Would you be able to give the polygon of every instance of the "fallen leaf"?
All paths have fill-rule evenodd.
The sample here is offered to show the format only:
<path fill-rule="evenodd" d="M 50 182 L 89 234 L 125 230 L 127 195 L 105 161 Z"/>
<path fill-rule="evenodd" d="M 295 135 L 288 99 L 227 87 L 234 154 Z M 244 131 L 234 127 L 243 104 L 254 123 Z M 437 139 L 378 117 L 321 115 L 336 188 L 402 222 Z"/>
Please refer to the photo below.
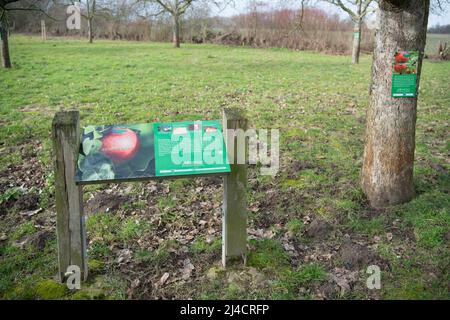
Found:
<path fill-rule="evenodd" d="M 165 284 L 170 275 L 167 271 L 166 273 L 164 273 L 162 277 L 161 277 L 159 281 L 159 285 L 161 286 Z"/>
<path fill-rule="evenodd" d="M 138 287 L 140 283 L 140 280 L 138 279 L 134 279 L 136 280 L 133 280 L 131 284 L 131 288 L 133 289 Z"/>
<path fill-rule="evenodd" d="M 33 216 L 42 211 L 42 208 L 39 208 L 39 209 L 27 211 L 25 212 L 21 212 L 20 215 L 29 217 Z"/>
<path fill-rule="evenodd" d="M 351 283 L 355 282 L 357 277 L 357 271 L 352 272 L 346 269 L 342 268 L 335 268 L 332 273 L 331 276 L 332 280 L 336 282 L 336 283 L 340 288 L 341 289 L 340 296 L 344 296 L 346 292 L 350 290 L 351 286 L 350 288 Z"/>
<path fill-rule="evenodd" d="M 321 256 L 327 261 L 331 260 L 331 259 L 333 255 L 334 254 L 328 253 L 330 254 L 325 254 Z"/>
<path fill-rule="evenodd" d="M 292 244 L 288 243 L 284 243 L 283 246 L 286 251 L 295 251 L 295 248 Z"/>
<path fill-rule="evenodd" d="M 206 243 L 211 244 L 215 239 L 215 237 L 211 235 L 206 235 L 205 238 Z"/>
<path fill-rule="evenodd" d="M 182 279 L 185 280 L 186 280 L 191 277 L 192 272 L 195 268 L 193 264 L 190 261 L 190 259 L 185 259 L 183 262 L 183 268 L 180 270 L 182 275 Z"/>
<path fill-rule="evenodd" d="M 390 241 L 393 239 L 393 234 L 391 233 L 387 233 L 386 236 L 387 240 Z"/>
<path fill-rule="evenodd" d="M 117 263 L 122 264 L 124 264 L 130 261 L 132 253 L 131 250 L 127 249 L 124 249 L 119 251 L 119 255 L 117 259 Z"/>

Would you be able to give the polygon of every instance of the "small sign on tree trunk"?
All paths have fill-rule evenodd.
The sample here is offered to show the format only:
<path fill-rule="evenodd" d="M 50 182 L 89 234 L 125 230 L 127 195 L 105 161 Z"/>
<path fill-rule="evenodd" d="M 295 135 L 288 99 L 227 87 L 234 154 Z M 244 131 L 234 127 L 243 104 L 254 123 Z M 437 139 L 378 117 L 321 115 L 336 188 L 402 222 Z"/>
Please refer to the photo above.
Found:
<path fill-rule="evenodd" d="M 393 63 L 392 92 L 392 98 L 412 98 L 416 97 L 417 93 L 417 69 L 419 57 L 419 52 L 415 51 L 399 51 L 395 54 Z"/>

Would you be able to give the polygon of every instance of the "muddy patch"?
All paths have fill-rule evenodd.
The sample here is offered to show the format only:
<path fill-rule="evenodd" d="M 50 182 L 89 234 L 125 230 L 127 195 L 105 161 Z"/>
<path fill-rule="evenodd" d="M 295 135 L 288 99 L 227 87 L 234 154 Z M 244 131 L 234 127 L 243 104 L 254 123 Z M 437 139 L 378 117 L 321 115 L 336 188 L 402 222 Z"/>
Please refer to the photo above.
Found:
<path fill-rule="evenodd" d="M 323 219 L 317 218 L 311 222 L 306 230 L 305 234 L 311 239 L 315 241 L 320 241 L 324 240 L 329 237 L 333 229 L 332 225 Z"/>
<path fill-rule="evenodd" d="M 122 205 L 131 201 L 131 197 L 129 195 L 125 195 L 113 193 L 104 193 L 100 191 L 95 194 L 92 198 L 88 200 L 84 208 L 86 214 L 90 215 L 91 214 L 95 214 L 99 212 L 105 212 L 114 211 L 118 209 Z"/>
<path fill-rule="evenodd" d="M 44 168 L 37 157 L 37 152 L 42 149 L 41 144 L 37 141 L 31 141 L 25 144 L 9 149 L 19 150 L 22 159 L 22 163 L 7 166 L 4 170 L 0 171 L 0 194 L 4 195 L 3 200 L 0 206 L 0 215 L 5 214 L 8 210 L 13 209 L 20 211 L 34 210 L 39 207 L 39 193 L 45 186 L 45 178 L 46 176 Z"/>
<path fill-rule="evenodd" d="M 369 251 L 368 247 L 354 242 L 350 238 L 346 238 L 339 251 L 338 255 L 339 259 L 345 267 L 350 270 L 358 270 L 368 265 L 372 264 L 379 259 L 375 256 L 375 254 Z"/>
<path fill-rule="evenodd" d="M 313 169 L 316 167 L 312 162 L 308 161 L 302 161 L 294 160 L 288 165 L 286 170 L 288 179 L 294 179 L 298 177 L 298 173 L 303 170 Z"/>
<path fill-rule="evenodd" d="M 35 193 L 27 193 L 22 196 L 15 202 L 14 206 L 17 210 L 21 211 L 32 210 L 38 209 L 39 205 L 39 195 Z"/>
<path fill-rule="evenodd" d="M 316 290 L 316 295 L 324 299 L 332 299 L 339 298 L 340 293 L 338 288 L 332 281 L 328 281 L 325 283 L 320 285 Z"/>
<path fill-rule="evenodd" d="M 8 189 L 15 187 L 19 187 L 26 189 L 36 188 L 39 190 L 45 186 L 45 171 L 37 156 L 37 152 L 41 150 L 42 148 L 41 144 L 37 141 L 32 141 L 28 143 L 14 148 L 19 149 L 21 156 L 23 162 L 19 165 L 10 165 L 0 172 L 0 192 L 3 193 Z"/>
<path fill-rule="evenodd" d="M 34 247 L 39 250 L 43 250 L 45 248 L 47 241 L 55 237 L 55 233 L 49 230 L 41 230 L 31 235 L 26 236 L 22 238 L 14 244 L 15 246 L 21 248 L 19 249 L 24 249 L 25 247 L 30 245 Z"/>
<path fill-rule="evenodd" d="M 57 108 L 51 107 L 46 105 L 34 104 L 30 104 L 32 105 L 27 105 L 20 108 L 19 111 L 23 113 L 39 113 L 39 115 L 48 117 L 52 117 L 55 113 L 57 110 Z"/>

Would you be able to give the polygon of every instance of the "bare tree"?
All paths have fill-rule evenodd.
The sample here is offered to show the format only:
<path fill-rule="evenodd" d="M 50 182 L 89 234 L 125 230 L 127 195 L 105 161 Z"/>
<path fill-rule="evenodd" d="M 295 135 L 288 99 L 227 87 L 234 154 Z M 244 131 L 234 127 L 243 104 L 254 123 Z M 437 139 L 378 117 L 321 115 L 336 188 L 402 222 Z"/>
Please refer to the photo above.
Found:
<path fill-rule="evenodd" d="M 0 0 L 0 35 L 2 42 L 2 66 L 5 68 L 10 68 L 12 67 L 9 50 L 9 44 L 8 29 L 9 25 L 7 17 L 7 12 L 12 9 L 8 6 L 18 1 L 19 0 Z"/>
<path fill-rule="evenodd" d="M 211 23 L 210 18 L 211 13 L 211 9 L 206 6 L 202 6 L 204 7 L 199 7 L 194 10 L 189 10 L 186 14 L 186 18 L 185 16 L 186 23 L 185 25 L 189 35 L 189 39 L 195 43 L 205 43 L 207 40 Z"/>
<path fill-rule="evenodd" d="M 173 43 L 175 48 L 179 48 L 181 43 L 180 35 L 181 23 L 181 17 L 185 14 L 187 10 L 197 3 L 203 2 L 203 6 L 204 5 L 212 4 L 219 7 L 222 5 L 226 5 L 233 0 L 223 1 L 219 1 L 211 0 L 207 1 L 203 0 L 137 0 L 144 2 L 152 4 L 156 4 L 159 10 L 154 14 L 157 15 L 164 13 L 168 13 L 172 16 L 173 36 Z"/>
<path fill-rule="evenodd" d="M 259 18 L 260 12 L 268 5 L 265 2 L 256 0 L 249 0 L 247 5 L 248 15 L 249 20 L 246 27 L 247 31 L 247 35 L 249 39 L 256 39 L 258 35 L 258 30 L 260 29 L 259 22 L 260 16 Z"/>
<path fill-rule="evenodd" d="M 370 11 L 370 5 L 377 0 L 323 0 L 334 5 L 338 7 L 347 13 L 350 17 L 354 25 L 354 31 L 352 57 L 352 63 L 355 64 L 359 63 L 360 50 L 361 38 L 362 25 L 363 21 L 366 16 Z"/>
<path fill-rule="evenodd" d="M 78 3 L 80 6 L 80 12 L 81 16 L 85 18 L 87 22 L 88 26 L 88 35 L 89 43 L 93 43 L 93 21 L 96 15 L 97 11 L 97 1 L 95 0 L 78 0 L 74 1 L 72 0 L 69 2 L 73 5 L 76 5 Z"/>
<path fill-rule="evenodd" d="M 370 105 L 367 113 L 366 136 L 362 174 L 362 187 L 370 202 L 373 207 L 384 207 L 409 201 L 414 197 L 413 172 L 415 145 L 415 135 L 417 108 L 417 98 L 392 98 L 391 86 L 393 73 L 392 62 L 396 52 L 401 51 L 416 51 L 420 53 L 417 63 L 417 78 L 416 89 L 418 93 L 427 32 L 427 26 L 430 7 L 430 0 L 412 0 L 408 1 L 392 0 L 379 0 L 379 25 L 376 38 L 373 61 Z"/>
<path fill-rule="evenodd" d="M 93 21 L 96 14 L 96 0 L 85 0 L 84 5 L 86 10 L 84 15 L 82 14 L 87 20 L 88 26 L 88 35 L 89 43 L 93 43 Z M 80 1 L 80 3 L 83 3 L 83 1 Z"/>
<path fill-rule="evenodd" d="M 28 1 L 12 0 L 0 0 L 0 36 L 2 44 L 2 66 L 5 68 L 11 68 L 12 66 L 9 49 L 9 26 L 8 13 L 14 11 L 35 11 L 46 14 L 42 8 L 42 5 L 48 4 L 48 1 L 36 1 L 38 0 L 32 2 Z"/>

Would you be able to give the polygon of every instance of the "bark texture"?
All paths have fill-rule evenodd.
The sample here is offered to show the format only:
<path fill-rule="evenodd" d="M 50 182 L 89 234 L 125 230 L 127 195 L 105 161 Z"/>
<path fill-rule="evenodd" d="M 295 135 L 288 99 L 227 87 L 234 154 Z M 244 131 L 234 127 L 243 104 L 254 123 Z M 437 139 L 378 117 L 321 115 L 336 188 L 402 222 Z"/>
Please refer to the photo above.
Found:
<path fill-rule="evenodd" d="M 417 73 L 417 95 L 419 86 L 426 36 L 430 0 L 412 0 L 408 1 L 394 0 L 382 0 L 380 4 L 380 25 L 376 35 L 372 72 L 372 80 L 370 104 L 367 114 L 366 137 L 362 175 L 362 187 L 372 206 L 379 208 L 402 203 L 410 201 L 414 197 L 413 174 L 417 104 L 417 98 L 411 99 L 401 98 L 397 99 L 391 98 L 392 72 L 392 62 L 396 51 L 419 51 L 420 55 Z"/>
<path fill-rule="evenodd" d="M 357 5 L 357 16 L 353 19 L 355 19 L 354 24 L 354 33 L 353 42 L 352 59 L 352 63 L 354 64 L 358 64 L 359 62 L 360 53 L 361 37 L 361 33 L 362 19 L 361 15 L 362 7 L 362 1 L 359 1 Z"/>
<path fill-rule="evenodd" d="M 89 19 L 88 20 L 88 33 L 89 43 L 93 43 L 93 38 L 92 21 L 93 19 L 91 18 Z"/>
<path fill-rule="evenodd" d="M 180 17 L 177 15 L 173 15 L 173 44 L 175 48 L 180 48 Z"/>
<path fill-rule="evenodd" d="M 352 63 L 354 64 L 358 64 L 359 62 L 360 53 L 361 39 L 361 22 L 360 20 L 356 22 L 355 21 L 354 32 L 353 46 L 352 55 Z M 357 33 L 357 37 L 356 35 Z"/>

